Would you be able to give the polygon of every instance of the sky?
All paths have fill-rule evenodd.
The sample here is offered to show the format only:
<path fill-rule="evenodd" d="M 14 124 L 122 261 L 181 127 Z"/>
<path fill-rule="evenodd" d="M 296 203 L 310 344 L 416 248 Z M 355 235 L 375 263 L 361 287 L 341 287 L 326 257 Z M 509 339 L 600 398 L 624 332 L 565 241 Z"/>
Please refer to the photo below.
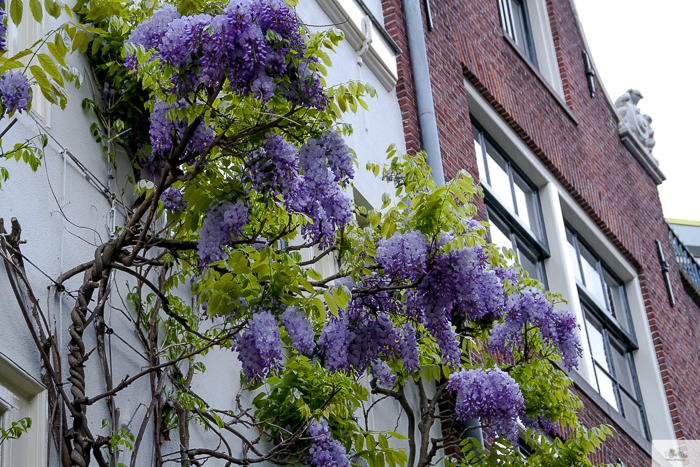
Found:
<path fill-rule="evenodd" d="M 653 153 L 667 179 L 659 187 L 665 217 L 670 218 L 700 221 L 700 99 L 695 95 L 700 89 L 700 0 L 574 0 L 601 80 L 613 102 L 629 88 L 639 89 L 644 97 L 638 105 L 642 113 L 652 117 L 656 143 Z"/>

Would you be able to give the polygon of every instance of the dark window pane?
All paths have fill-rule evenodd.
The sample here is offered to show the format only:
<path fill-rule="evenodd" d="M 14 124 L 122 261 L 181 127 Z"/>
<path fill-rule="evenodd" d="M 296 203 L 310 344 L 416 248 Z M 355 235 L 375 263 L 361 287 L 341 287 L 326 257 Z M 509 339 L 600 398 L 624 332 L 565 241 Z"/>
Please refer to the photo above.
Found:
<path fill-rule="evenodd" d="M 574 270 L 575 276 L 578 281 L 582 281 L 579 262 L 579 258 L 576 250 L 575 243 L 575 239 L 574 235 L 571 231 L 567 229 L 566 231 L 567 235 L 567 248 L 568 254 L 574 266 Z"/>
<path fill-rule="evenodd" d="M 531 32 L 531 28 L 529 22 L 525 0 L 510 0 L 512 19 L 514 30 L 513 38 L 516 42 L 522 51 L 532 63 L 533 65 L 537 66 L 537 63 L 533 47 Z"/>
<path fill-rule="evenodd" d="M 513 24 L 515 29 L 514 34 L 514 39 L 518 45 L 525 49 L 527 44 L 526 35 L 525 17 L 524 6 L 522 0 L 510 0 L 511 13 L 513 17 Z"/>
<path fill-rule="evenodd" d="M 597 267 L 598 262 L 591 252 L 579 243 L 579 249 L 581 256 L 581 261 L 584 277 L 586 289 L 592 294 L 592 296 L 602 304 L 605 304 L 605 297 L 603 291 L 601 279 Z"/>
<path fill-rule="evenodd" d="M 609 311 L 623 327 L 627 331 L 629 331 L 629 324 L 627 318 L 626 306 L 624 293 L 622 289 L 622 284 L 613 277 L 605 268 L 603 271 L 606 289 L 606 293 L 608 300 Z"/>
<path fill-rule="evenodd" d="M 619 384 L 631 394 L 635 394 L 631 370 L 629 364 L 627 352 L 622 346 L 622 345 L 610 338 L 611 344 L 613 364 L 615 368 L 615 375 Z"/>
<path fill-rule="evenodd" d="M 538 258 L 535 252 L 522 242 L 519 241 L 517 246 L 518 258 L 519 262 L 531 278 L 535 279 L 541 282 L 543 281 L 543 277 L 541 277 Z"/>
<path fill-rule="evenodd" d="M 513 174 L 515 193 L 518 215 L 525 225 L 539 238 L 541 238 L 541 233 L 539 228 L 538 213 L 535 194 L 533 189 L 515 172 Z"/>
<path fill-rule="evenodd" d="M 638 404 L 623 391 L 620 393 L 624 411 L 625 418 L 641 433 L 645 433 L 642 421 L 642 416 L 640 408 Z"/>
<path fill-rule="evenodd" d="M 511 211 L 514 211 L 513 199 L 512 194 L 510 180 L 507 169 L 507 163 L 495 150 L 492 146 L 487 143 L 487 159 L 489 179 L 488 183 L 498 197 L 500 202 Z"/>

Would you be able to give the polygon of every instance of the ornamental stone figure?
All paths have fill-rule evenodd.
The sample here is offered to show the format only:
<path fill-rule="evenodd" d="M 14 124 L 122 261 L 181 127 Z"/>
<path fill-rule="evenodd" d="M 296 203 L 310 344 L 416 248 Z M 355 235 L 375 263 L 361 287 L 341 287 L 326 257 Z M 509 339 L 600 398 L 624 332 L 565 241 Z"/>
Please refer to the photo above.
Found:
<path fill-rule="evenodd" d="M 627 131 L 633 134 L 647 151 L 651 153 L 656 143 L 654 137 L 654 131 L 650 126 L 652 119 L 647 115 L 641 114 L 640 110 L 636 105 L 643 96 L 639 90 L 629 89 L 615 101 L 616 110 L 620 121 L 619 126 L 619 130 L 621 134 Z"/>

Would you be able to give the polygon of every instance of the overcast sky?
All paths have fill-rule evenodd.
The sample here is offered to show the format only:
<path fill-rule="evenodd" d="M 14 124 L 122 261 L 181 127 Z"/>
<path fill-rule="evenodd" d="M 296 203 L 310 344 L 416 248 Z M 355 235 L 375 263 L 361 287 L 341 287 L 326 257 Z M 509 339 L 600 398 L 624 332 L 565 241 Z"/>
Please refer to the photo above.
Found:
<path fill-rule="evenodd" d="M 639 104 L 642 113 L 651 115 L 657 144 L 653 152 L 667 178 L 659 189 L 666 217 L 700 221 L 700 100 L 696 94 L 700 92 L 700 0 L 576 0 L 576 4 L 593 57 L 607 91 L 613 101 L 629 88 L 639 89 L 644 97 Z"/>

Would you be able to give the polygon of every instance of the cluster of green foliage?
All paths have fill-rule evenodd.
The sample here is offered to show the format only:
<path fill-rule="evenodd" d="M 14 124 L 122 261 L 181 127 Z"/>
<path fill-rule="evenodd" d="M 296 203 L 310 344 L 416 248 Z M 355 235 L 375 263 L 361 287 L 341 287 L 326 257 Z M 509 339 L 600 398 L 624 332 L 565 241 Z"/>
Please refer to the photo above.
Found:
<path fill-rule="evenodd" d="M 231 347 L 236 334 L 246 327 L 255 306 L 271 302 L 303 310 L 319 332 L 328 319 L 346 308 L 352 297 L 349 289 L 304 263 L 301 253 L 292 246 L 299 243 L 299 229 L 309 220 L 284 209 L 277 199 L 251 190 L 244 178 L 245 155 L 262 143 L 270 116 L 278 118 L 275 128 L 291 140 L 304 142 L 333 127 L 349 135 L 352 129 L 342 121 L 346 113 L 368 108 L 366 100 L 377 94 L 370 86 L 357 81 L 327 87 L 332 102 L 327 109 L 298 111 L 290 102 L 279 98 L 266 105 L 251 96 L 242 96 L 224 88 L 211 105 L 203 105 L 202 95 L 192 95 L 192 103 L 173 118 L 200 119 L 224 136 L 208 157 L 196 177 L 186 178 L 194 169 L 184 166 L 173 186 L 181 190 L 189 208 L 183 212 L 166 212 L 158 202 L 156 215 L 166 227 L 160 232 L 169 240 L 183 243 L 196 241 L 207 211 L 219 201 L 246 198 L 251 208 L 248 230 L 256 233 L 240 243 L 227 258 L 201 272 L 195 251 L 168 252 L 159 258 L 167 272 L 160 293 L 143 293 L 142 283 L 128 294 L 138 333 L 160 337 L 158 358 L 168 362 L 180 359 L 189 364 L 186 370 L 174 365 L 165 398 L 175 398 L 193 418 L 209 429 L 214 425 L 220 429 L 242 416 L 235 409 L 215 410 L 191 389 L 192 378 L 208 370 L 193 354 L 204 356 L 210 349 Z M 64 87 L 70 82 L 79 87 L 82 77 L 66 60 L 70 53 L 88 54 L 98 80 L 116 92 L 109 99 L 84 99 L 83 108 L 98 118 L 89 131 L 113 160 L 123 150 L 131 160 L 134 171 L 122 188 L 122 194 L 136 187 L 145 198 L 159 189 L 152 183 L 138 183 L 140 166 L 149 150 L 148 117 L 156 97 L 173 103 L 175 97 L 167 93 L 172 70 L 161 70 L 143 49 L 135 52 L 142 66 L 134 74 L 122 65 L 126 38 L 137 25 L 148 19 L 161 4 L 118 0 L 80 0 L 73 9 L 64 8 L 69 20 L 32 47 L 9 58 L 0 58 L 0 71 L 24 66 L 48 101 L 64 108 L 68 98 Z M 447 232 L 466 232 L 445 245 L 446 250 L 480 244 L 488 252 L 494 267 L 517 267 L 521 281 L 507 284 L 508 293 L 530 286 L 543 288 L 518 266 L 510 266 L 513 255 L 486 242 L 486 225 L 474 229 L 469 221 L 477 214 L 472 199 L 482 194 L 471 177 L 463 172 L 443 186 L 437 188 L 421 155 L 401 155 L 391 146 L 386 165 L 369 164 L 368 171 L 398 180 L 395 193 L 383 196 L 383 205 L 375 210 L 356 206 L 358 220 L 345 227 L 334 245 L 339 277 L 351 277 L 357 284 L 377 274 L 376 249 L 379 241 L 399 232 L 418 230 L 432 240 Z M 372 409 L 369 394 L 376 389 L 354 375 L 328 371 L 321 363 L 290 351 L 280 373 L 254 385 L 242 380 L 243 388 L 254 392 L 252 425 L 272 446 L 290 442 L 285 461 L 300 460 L 312 441 L 301 436 L 312 420 L 327 419 L 335 438 L 372 467 L 407 465 L 410 455 L 405 443 L 416 434 L 372 430 L 360 416 Z M 559 358 L 532 330 L 529 352 L 518 354 L 509 372 L 526 395 L 528 416 L 544 414 L 571 434 L 568 439 L 550 438 L 532 429 L 524 434 L 534 454 L 525 460 L 507 440 L 498 440 L 486 451 L 471 438 L 457 441 L 464 454 L 461 458 L 444 458 L 445 465 L 591 466 L 588 458 L 612 432 L 607 425 L 586 430 L 576 415 L 583 405 L 571 391 L 571 380 L 555 365 Z M 399 361 L 388 362 L 399 377 L 389 397 L 396 397 L 401 391 L 443 387 L 453 372 L 505 364 L 486 350 L 488 324 L 476 322 L 457 330 L 462 340 L 462 361 L 456 369 L 443 363 L 437 342 L 424 327 L 418 325 L 421 371 L 410 374 Z M 320 58 L 317 69 L 324 74 L 343 35 L 334 29 L 309 34 L 306 53 Z M 107 450 L 134 449 L 135 437 L 123 427 L 113 430 L 107 421 L 102 427 L 110 441 Z M 226 4 L 215 1 L 183 1 L 176 4 L 182 15 L 222 12 Z M 28 145 L 17 154 L 35 170 L 41 155 Z M 176 296 L 193 279 L 191 289 L 201 307 L 191 307 Z M 415 407 L 416 423 L 434 425 L 437 414 Z M 11 17 L 17 24 L 22 18 L 22 0 L 11 0 Z M 53 0 L 46 0 L 45 11 L 57 19 L 62 11 Z M 41 21 L 43 10 L 38 0 L 29 1 L 34 20 Z M 177 427 L 172 410 L 162 416 L 165 430 Z M 435 457 L 427 457 L 422 465 L 438 462 Z M 548 293 L 554 303 L 562 297 Z M 211 317 L 227 317 L 212 324 Z M 29 427 L 20 423 L 17 434 Z M 397 327 L 405 317 L 394 317 Z M 284 343 L 291 344 L 287 335 L 282 332 Z"/>

